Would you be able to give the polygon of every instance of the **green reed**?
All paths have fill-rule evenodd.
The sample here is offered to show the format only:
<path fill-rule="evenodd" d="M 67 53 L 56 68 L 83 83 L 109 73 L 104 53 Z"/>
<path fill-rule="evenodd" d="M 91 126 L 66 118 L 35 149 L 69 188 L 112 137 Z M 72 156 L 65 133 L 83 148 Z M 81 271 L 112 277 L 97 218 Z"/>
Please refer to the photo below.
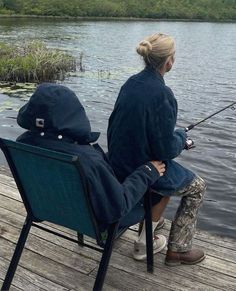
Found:
<path fill-rule="evenodd" d="M 10 44 L 0 43 L 0 81 L 11 82 L 46 82 L 53 81 L 59 79 L 61 80 L 64 79 L 67 72 L 76 71 L 76 62 L 75 58 L 68 54 L 59 50 L 47 48 L 45 44 L 38 41 L 33 42 L 27 43 L 21 46 L 15 45 Z"/>

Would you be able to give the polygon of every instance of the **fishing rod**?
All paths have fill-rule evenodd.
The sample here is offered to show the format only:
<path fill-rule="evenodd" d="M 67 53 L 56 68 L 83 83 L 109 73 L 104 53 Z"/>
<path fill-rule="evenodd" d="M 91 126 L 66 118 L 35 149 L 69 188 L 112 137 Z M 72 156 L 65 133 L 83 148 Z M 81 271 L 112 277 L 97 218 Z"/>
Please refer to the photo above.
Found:
<path fill-rule="evenodd" d="M 232 107 L 235 108 L 233 107 L 236 103 L 236 101 L 234 102 L 229 105 L 228 105 L 222 109 L 217 111 L 217 112 L 214 113 L 199 121 L 193 124 L 191 124 L 187 127 L 185 129 L 186 133 L 187 132 L 195 127 L 200 124 L 204 122 L 212 117 L 225 110 L 228 108 Z"/>
<path fill-rule="evenodd" d="M 185 129 L 186 133 L 187 132 L 195 127 L 200 124 L 204 122 L 214 116 L 227 109 L 228 108 L 232 107 L 232 108 L 234 108 L 233 106 L 236 104 L 236 101 L 234 102 L 229 105 L 228 105 L 222 109 L 221 109 L 214 113 L 199 121 L 193 124 L 191 124 L 187 127 Z M 10 116 L 6 117 L 12 119 L 17 119 L 17 117 Z"/>

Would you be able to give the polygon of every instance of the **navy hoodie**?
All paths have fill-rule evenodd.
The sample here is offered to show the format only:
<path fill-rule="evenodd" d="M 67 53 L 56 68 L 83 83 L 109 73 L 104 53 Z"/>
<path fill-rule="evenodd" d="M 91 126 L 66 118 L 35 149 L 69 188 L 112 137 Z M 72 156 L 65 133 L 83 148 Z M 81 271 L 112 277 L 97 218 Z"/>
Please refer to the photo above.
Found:
<path fill-rule="evenodd" d="M 151 187 L 160 194 L 168 196 L 189 184 L 194 178 L 195 174 L 185 168 L 173 160 L 176 157 L 181 153 L 184 148 L 187 136 L 184 129 L 175 130 L 177 115 L 177 102 L 170 88 L 167 87 L 162 76 L 151 68 L 147 68 L 128 79 L 121 89 L 114 108 L 109 120 L 108 133 L 108 145 L 109 159 L 117 177 L 122 182 L 135 169 L 147 161 L 154 160 L 160 160 L 165 161 L 166 167 L 166 173 Z"/>
<path fill-rule="evenodd" d="M 150 162 L 140 166 L 130 175 L 124 180 L 122 184 L 118 182 L 111 167 L 106 160 L 105 154 L 90 144 L 98 139 L 100 133 L 91 132 L 90 124 L 83 107 L 79 101 L 78 97 L 69 89 L 63 86 L 55 84 L 43 84 L 38 86 L 35 92 L 30 99 L 20 110 L 18 114 L 17 121 L 19 125 L 28 130 L 18 137 L 17 141 L 28 144 L 67 153 L 78 155 L 88 181 L 91 192 L 91 199 L 93 207 L 101 229 L 104 229 L 109 224 L 116 221 L 124 216 L 124 224 L 133 224 L 139 222 L 143 213 L 142 200 L 143 196 L 149 187 L 159 178 L 159 174 Z M 136 211 L 131 214 L 127 215 L 135 206 Z"/>

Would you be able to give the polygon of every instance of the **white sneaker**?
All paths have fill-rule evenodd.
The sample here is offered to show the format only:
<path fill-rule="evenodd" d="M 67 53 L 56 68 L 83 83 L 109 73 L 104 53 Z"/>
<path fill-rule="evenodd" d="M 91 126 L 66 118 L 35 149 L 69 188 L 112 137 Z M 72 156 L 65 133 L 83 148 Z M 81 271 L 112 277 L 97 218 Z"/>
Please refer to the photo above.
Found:
<path fill-rule="evenodd" d="M 146 244 L 142 243 L 144 242 L 135 241 L 134 244 L 133 258 L 136 260 L 142 260 L 146 259 Z M 153 254 L 159 252 L 165 248 L 167 241 L 164 235 L 155 235 L 153 239 Z"/>

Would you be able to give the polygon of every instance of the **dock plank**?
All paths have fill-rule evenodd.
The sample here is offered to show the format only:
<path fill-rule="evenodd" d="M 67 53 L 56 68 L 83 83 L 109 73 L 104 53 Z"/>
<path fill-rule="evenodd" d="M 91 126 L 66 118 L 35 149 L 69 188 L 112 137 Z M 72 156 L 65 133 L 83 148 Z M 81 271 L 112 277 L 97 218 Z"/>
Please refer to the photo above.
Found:
<path fill-rule="evenodd" d="M 47 241 L 40 237 L 37 237 L 31 233 L 30 233 L 28 238 L 26 244 L 25 248 L 36 253 L 51 259 L 57 262 L 65 265 L 76 270 L 80 271 L 81 273 L 88 274 L 96 267 L 97 263 L 93 260 L 86 257 L 80 256 L 80 257 L 74 252 L 70 250 L 64 248 L 51 242 Z M 4 228 L 7 230 L 0 236 L 13 243 L 17 242 L 19 235 L 19 229 L 9 225 L 4 224 Z"/>
<path fill-rule="evenodd" d="M 19 290 L 28 291 L 48 291 L 46 290 L 55 291 L 69 291 L 69 289 L 63 287 L 36 274 L 24 268 L 23 268 L 19 265 L 17 269 L 17 271 L 14 277 L 14 284 Z M 10 262 L 2 257 L 1 256 L 0 267 L 0 271 L 1 279 L 5 278 L 5 274 Z"/>
<path fill-rule="evenodd" d="M 115 243 L 104 287 L 105 291 L 126 290 L 136 291 L 153 290 L 167 291 L 172 290 L 217 290 L 236 291 L 236 240 L 225 237 L 215 236 L 204 231 L 197 231 L 194 243 L 206 251 L 207 259 L 197 265 L 189 266 L 168 267 L 164 263 L 166 249 L 154 256 L 154 274 L 146 273 L 146 263 L 134 261 L 132 257 L 133 241 L 136 237 L 136 232 L 129 230 L 122 235 Z M 86 247 L 80 247 L 76 244 L 36 228 L 32 227 L 19 266 L 15 275 L 11 291 L 83 291 L 91 290 L 97 273 L 98 263 L 102 254 L 92 251 Z M 1 285 L 22 226 L 24 222 L 26 213 L 14 181 L 7 171 L 0 173 L 0 285 Z M 76 233 L 65 228 L 48 223 L 43 224 L 50 229 L 56 230 L 71 237 L 76 238 Z M 167 221 L 164 228 L 159 232 L 168 236 L 171 222 Z M 90 243 L 94 241 L 89 238 Z M 137 226 L 132 227 L 137 230 Z"/>
<path fill-rule="evenodd" d="M 21 291 L 23 290 L 16 287 L 12 284 L 11 289 L 10 291 Z M 0 286 L 2 286 L 3 282 L 4 281 L 0 279 Z"/>
<path fill-rule="evenodd" d="M 56 262 L 42 255 L 33 252 L 25 248 L 20 261 L 19 265 L 26 269 L 31 270 L 32 273 L 36 274 L 45 278 L 53 282 L 57 282 L 57 283 L 65 288 L 70 289 L 75 288 L 78 286 L 82 286 L 86 290 L 91 290 L 93 285 L 92 280 L 89 280 L 88 276 L 85 275 L 73 269 L 62 264 Z M 1 257 L 6 259 L 12 257 L 12 252 L 14 248 L 14 244 L 4 239 L 0 239 L 1 247 Z"/>
<path fill-rule="evenodd" d="M 169 267 L 164 264 L 165 252 L 167 251 L 163 251 L 156 255 L 154 261 L 155 270 L 160 278 L 164 278 L 168 281 L 169 277 L 171 277 L 173 282 L 177 281 L 178 285 L 185 284 L 189 288 L 195 284 L 208 286 L 214 287 L 217 291 L 217 289 L 224 290 L 225 286 L 227 286 L 227 290 L 236 290 L 236 278 L 235 269 L 233 269 L 233 278 L 229 275 L 217 271 L 214 266 L 211 262 L 212 258 L 208 255 L 205 261 L 197 265 L 183 265 L 176 267 Z M 119 247 L 117 251 L 124 255 L 127 261 L 129 257 L 132 261 L 132 252 L 131 254 L 132 246 L 132 242 L 127 242 L 124 244 L 119 242 Z M 143 271 L 145 268 L 145 262 L 138 262 L 137 271 L 136 268 L 136 264 L 133 265 L 133 271 L 138 272 L 142 265 Z M 227 265 L 225 263 L 225 268 Z M 142 276 L 142 274 L 139 275 Z"/>

